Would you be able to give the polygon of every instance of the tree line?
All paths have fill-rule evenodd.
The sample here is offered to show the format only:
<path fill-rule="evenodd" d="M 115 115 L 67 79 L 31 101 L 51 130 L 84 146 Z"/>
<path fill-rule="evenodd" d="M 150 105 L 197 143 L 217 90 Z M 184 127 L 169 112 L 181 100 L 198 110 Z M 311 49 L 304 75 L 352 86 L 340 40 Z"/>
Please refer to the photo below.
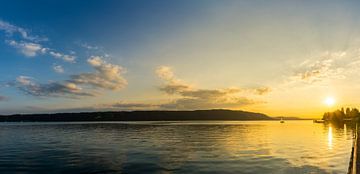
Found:
<path fill-rule="evenodd" d="M 353 122 L 358 121 L 360 117 L 360 113 L 358 109 L 356 108 L 345 108 L 347 109 L 342 108 L 340 109 L 338 109 L 332 112 L 325 112 L 322 119 L 325 121 L 335 123 L 343 123 L 347 121 Z"/>

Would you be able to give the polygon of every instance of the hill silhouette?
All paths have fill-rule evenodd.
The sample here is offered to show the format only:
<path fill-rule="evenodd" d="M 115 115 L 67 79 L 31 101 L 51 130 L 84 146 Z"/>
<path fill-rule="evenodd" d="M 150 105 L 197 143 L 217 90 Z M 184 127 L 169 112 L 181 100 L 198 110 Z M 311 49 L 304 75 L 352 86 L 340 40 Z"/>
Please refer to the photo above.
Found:
<path fill-rule="evenodd" d="M 87 121 L 176 121 L 199 120 L 272 120 L 274 119 L 264 114 L 244 111 L 224 110 L 196 110 L 192 111 L 127 111 L 105 112 L 93 112 L 71 113 L 38 114 L 28 114 L 20 115 L 22 114 L 12 115 L 0 116 L 0 122 L 21 122 L 19 121 L 28 122 L 56 122 Z"/>

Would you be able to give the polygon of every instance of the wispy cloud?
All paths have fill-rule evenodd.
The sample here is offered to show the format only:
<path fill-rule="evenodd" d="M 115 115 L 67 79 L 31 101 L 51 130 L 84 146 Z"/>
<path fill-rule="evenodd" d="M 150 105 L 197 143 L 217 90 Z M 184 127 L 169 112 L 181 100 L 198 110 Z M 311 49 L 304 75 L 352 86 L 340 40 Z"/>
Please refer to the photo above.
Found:
<path fill-rule="evenodd" d="M 53 51 L 49 51 L 49 53 L 48 51 L 49 55 L 53 56 L 52 57 L 64 60 L 64 61 L 74 63 L 76 59 L 76 56 L 72 55 L 69 55 Z"/>
<path fill-rule="evenodd" d="M 66 62 L 74 63 L 76 59 L 76 56 L 72 55 L 62 54 L 64 53 L 57 52 L 50 48 L 43 47 L 43 45 L 37 43 L 27 42 L 22 41 L 18 42 L 14 40 L 7 40 L 6 42 L 11 46 L 18 49 L 22 54 L 28 57 L 34 57 L 40 54 L 44 55 L 47 54 L 55 58 L 60 59 L 61 59 Z"/>
<path fill-rule="evenodd" d="M 2 20 L 0 20 L 0 31 L 4 31 L 8 36 L 8 38 L 6 41 L 7 44 L 17 49 L 24 55 L 27 57 L 34 57 L 40 54 L 44 55 L 46 54 L 51 56 L 55 58 L 61 59 L 64 61 L 74 63 L 77 57 L 73 54 L 70 55 L 66 54 L 56 51 L 56 49 L 46 47 L 43 42 L 40 44 L 39 42 L 48 40 L 47 38 L 31 35 L 27 31 L 26 29 L 16 26 Z M 20 34 L 20 38 L 22 39 L 14 39 L 17 38 L 12 36 L 16 33 Z"/>
<path fill-rule="evenodd" d="M 60 65 L 58 65 L 54 64 L 53 66 L 53 70 L 57 73 L 64 73 L 65 72 L 63 67 Z"/>
<path fill-rule="evenodd" d="M 46 41 L 49 39 L 45 37 L 41 37 L 34 35 L 29 34 L 28 30 L 25 29 L 21 27 L 16 26 L 0 19 L 0 30 L 4 31 L 6 33 L 11 36 L 11 35 L 15 34 L 19 34 L 23 39 L 33 41 L 35 42 Z"/>
<path fill-rule="evenodd" d="M 339 80 L 347 78 L 351 74 L 349 73 L 360 72 L 357 66 L 360 65 L 360 57 L 359 53 L 356 48 L 356 50 L 339 51 L 333 52 L 326 51 L 302 62 L 299 66 L 295 67 L 295 73 L 289 77 L 286 82 L 288 84 L 316 84 L 324 82 L 328 82 L 330 80 Z"/>
<path fill-rule="evenodd" d="M 259 95 L 263 95 L 267 94 L 272 91 L 270 87 L 261 87 L 257 88 L 251 89 L 253 91 L 257 94 Z"/>
<path fill-rule="evenodd" d="M 89 50 L 97 50 L 101 48 L 98 46 L 91 45 L 85 42 L 84 43 L 82 42 L 78 42 L 78 43 L 80 46 Z"/>
<path fill-rule="evenodd" d="M 100 57 L 92 57 L 88 59 L 88 63 L 96 70 L 92 73 L 84 73 L 70 76 L 70 79 L 64 81 L 56 82 L 45 83 L 45 84 L 36 83 L 33 78 L 25 76 L 19 76 L 14 83 L 9 84 L 16 87 L 22 91 L 29 95 L 40 97 L 70 97 L 75 98 L 79 96 L 95 96 L 102 91 L 98 91 L 102 89 L 118 90 L 124 88 L 127 84 L 126 79 L 122 76 L 124 72 L 123 68 L 118 65 L 114 65 L 106 62 Z M 82 87 L 92 87 L 92 90 L 86 90 Z M 55 66 L 58 70 L 61 69 L 59 66 Z"/>
<path fill-rule="evenodd" d="M 109 104 L 104 104 L 96 107 L 100 109 L 114 109 L 131 110 L 135 110 L 152 109 L 158 109 L 160 105 L 159 104 L 145 103 L 140 103 L 122 102 L 115 102 L 117 103 Z"/>

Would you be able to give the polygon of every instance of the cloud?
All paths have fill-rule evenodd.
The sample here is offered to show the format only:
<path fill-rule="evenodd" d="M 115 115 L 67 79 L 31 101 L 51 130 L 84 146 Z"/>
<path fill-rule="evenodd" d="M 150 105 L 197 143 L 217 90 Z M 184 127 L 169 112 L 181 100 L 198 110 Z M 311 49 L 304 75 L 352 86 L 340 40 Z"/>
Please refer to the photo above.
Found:
<path fill-rule="evenodd" d="M 73 83 L 65 82 L 62 83 L 58 82 L 53 82 L 46 84 L 39 84 L 35 82 L 34 81 L 31 77 L 23 76 L 19 76 L 16 80 L 15 86 L 19 89 L 27 94 L 34 96 L 41 97 L 52 97 L 65 96 L 69 97 L 82 96 L 95 96 L 91 93 L 85 92 L 82 92 L 82 88 Z"/>
<path fill-rule="evenodd" d="M 22 41 L 18 42 L 14 40 L 10 40 L 6 41 L 9 45 L 17 49 L 24 55 L 28 57 L 34 57 L 40 54 L 48 54 L 53 57 L 56 58 L 64 60 L 64 61 L 74 63 L 76 59 L 76 56 L 72 55 L 63 54 L 58 52 L 52 51 L 52 49 L 43 47 L 42 45 L 37 43 L 27 42 Z"/>
<path fill-rule="evenodd" d="M 40 53 L 44 53 L 46 52 L 46 48 L 43 48 L 40 44 L 27 42 L 17 42 L 13 40 L 9 40 L 11 41 L 7 41 L 7 42 L 9 45 L 14 47 L 20 50 L 22 54 L 23 54 L 28 57 L 33 57 Z"/>
<path fill-rule="evenodd" d="M 79 96 L 95 96 L 99 93 L 101 89 L 118 90 L 124 88 L 127 84 L 126 79 L 121 75 L 125 72 L 121 66 L 112 64 L 106 62 L 100 57 L 95 57 L 88 58 L 88 62 L 96 71 L 92 73 L 83 73 L 75 75 L 70 76 L 70 79 L 58 82 L 52 82 L 44 84 L 37 83 L 30 77 L 24 76 L 20 76 L 17 78 L 15 83 L 10 84 L 10 86 L 14 86 L 29 95 L 40 97 L 60 97 L 62 96 L 75 98 Z M 56 71 L 62 71 L 61 66 L 55 64 L 54 69 Z M 93 90 L 86 90 L 82 87 L 91 87 Z"/>
<path fill-rule="evenodd" d="M 100 108 L 113 109 L 120 109 L 131 110 L 148 109 L 155 109 L 159 108 L 159 106 L 158 104 L 144 103 L 136 103 L 122 102 L 118 102 L 116 103 L 110 104 L 106 104 L 101 106 L 97 106 Z"/>
<path fill-rule="evenodd" d="M 97 71 L 93 73 L 84 73 L 76 75 L 71 76 L 71 80 L 68 80 L 71 82 L 77 84 L 83 84 L 92 86 L 96 88 L 101 88 L 113 90 L 116 90 L 124 88 L 127 84 L 127 82 L 123 75 L 125 72 L 124 68 L 118 65 L 111 64 L 104 61 L 102 57 L 96 56 L 92 56 L 92 57 L 88 59 L 88 63 Z"/>
<path fill-rule="evenodd" d="M 242 98 L 237 98 L 234 100 L 221 102 L 221 100 L 213 101 L 209 101 L 208 99 L 198 98 L 183 98 L 167 103 L 160 105 L 161 108 L 168 109 L 174 109 L 179 110 L 186 109 L 184 110 L 191 109 L 204 109 L 225 108 L 236 108 L 248 105 L 258 104 L 261 103 L 244 97 Z"/>
<path fill-rule="evenodd" d="M 264 95 L 269 93 L 270 91 L 271 93 L 271 88 L 267 87 L 258 87 L 260 88 L 256 88 L 254 89 L 256 94 L 260 95 Z"/>
<path fill-rule="evenodd" d="M 161 104 L 159 107 L 169 109 L 199 109 L 222 108 L 229 108 L 238 107 L 260 103 L 259 101 L 256 101 L 240 95 L 243 92 L 250 92 L 253 94 L 262 95 L 269 92 L 271 90 L 265 87 L 261 88 L 247 89 L 234 88 L 218 89 L 198 89 L 193 87 L 175 76 L 173 71 L 171 67 L 165 66 L 161 66 L 156 69 L 156 74 L 165 82 L 159 89 L 164 92 L 170 95 L 177 95 L 181 97 L 168 103 Z"/>
<path fill-rule="evenodd" d="M 169 109 L 199 109 L 222 108 L 229 108 L 238 107 L 260 103 L 242 96 L 238 95 L 240 90 L 239 91 L 235 90 L 221 89 L 189 89 L 184 90 L 181 89 L 174 92 L 176 93 L 167 93 L 170 94 L 177 94 L 181 96 L 181 98 L 169 103 L 163 104 L 162 103 L 161 107 Z"/>
<path fill-rule="evenodd" d="M 53 70 L 57 73 L 64 73 L 64 68 L 60 65 L 53 65 Z"/>
<path fill-rule="evenodd" d="M 159 66 L 155 71 L 159 78 L 165 81 L 166 85 L 162 85 L 164 86 L 160 87 L 160 90 L 165 92 L 169 94 L 174 94 L 178 92 L 179 91 L 184 91 L 189 90 L 193 87 L 191 85 L 176 77 L 171 67 L 167 66 Z"/>
<path fill-rule="evenodd" d="M 174 74 L 172 68 L 167 66 L 160 66 L 156 69 L 156 73 L 161 79 L 166 80 L 171 82 L 176 81 L 178 80 L 176 79 Z"/>
<path fill-rule="evenodd" d="M 24 55 L 27 57 L 34 57 L 40 54 L 47 54 L 55 58 L 61 59 L 67 62 L 75 63 L 76 57 L 74 54 L 69 55 L 58 52 L 54 49 L 50 48 L 48 48 L 39 43 L 41 41 L 46 41 L 49 39 L 30 35 L 29 34 L 26 30 L 20 27 L 18 27 L 7 22 L 0 20 L 0 31 L 5 31 L 11 39 L 7 40 L 6 42 L 11 46 L 17 49 Z M 20 34 L 21 38 L 22 39 L 15 39 L 11 36 L 15 33 L 16 33 Z"/>
<path fill-rule="evenodd" d="M 18 42 L 14 40 L 8 40 L 7 43 L 11 46 L 18 49 L 23 54 L 28 57 L 34 57 L 40 54 L 47 54 L 53 57 L 58 59 L 62 59 L 64 61 L 74 63 L 76 59 L 76 56 L 72 55 L 63 54 L 52 50 L 52 49 L 44 47 L 40 44 L 36 43 L 26 42 L 22 41 Z"/>
<path fill-rule="evenodd" d="M 159 86 L 159 90 L 171 96 L 175 96 L 175 100 L 148 103 L 142 102 L 137 102 L 133 103 L 129 102 L 119 102 L 97 106 L 97 109 L 101 109 L 112 110 L 116 109 L 129 110 L 148 110 L 155 109 L 178 110 L 212 109 L 217 108 L 238 108 L 244 106 L 264 103 L 264 102 L 248 98 L 250 96 L 264 95 L 270 92 L 272 90 L 268 87 L 252 88 L 244 88 L 244 89 L 232 87 L 233 88 L 215 89 L 202 89 L 196 88 L 175 76 L 173 69 L 168 66 L 160 66 L 155 71 L 158 77 L 164 81 L 163 85 Z M 88 62 L 91 64 L 98 67 L 103 63 L 95 59 Z"/>
<path fill-rule="evenodd" d="M 358 59 L 360 56 L 356 51 L 349 50 L 347 51 L 339 51 L 329 52 L 327 51 L 317 55 L 310 59 L 303 61 L 299 66 L 295 67 L 295 73 L 288 78 L 287 83 L 289 84 L 315 84 L 332 80 L 338 80 L 345 79 L 351 73 L 355 72 L 359 72 L 358 66 L 360 62 Z"/>
<path fill-rule="evenodd" d="M 185 84 L 169 84 L 171 83 L 167 84 L 163 86 L 160 87 L 160 90 L 165 92 L 169 94 L 175 94 L 179 92 L 179 91 L 183 91 L 190 90 L 191 88 L 191 87 Z"/>
<path fill-rule="evenodd" d="M 108 54 L 104 49 L 102 46 L 92 45 L 89 44 L 85 42 L 78 41 L 74 43 L 81 47 L 86 49 L 86 51 L 88 54 L 92 54 L 101 55 L 101 56 L 106 58 L 111 57 L 111 54 Z"/>
<path fill-rule="evenodd" d="M 42 37 L 31 35 L 29 33 L 26 29 L 19 27 L 2 20 L 0 20 L 0 30 L 1 30 L 8 34 L 8 35 L 12 35 L 16 33 L 18 34 L 24 39 L 36 42 L 45 41 L 49 40 L 45 37 Z"/>
<path fill-rule="evenodd" d="M 80 46 L 89 50 L 97 50 L 101 48 L 97 46 L 90 45 L 87 43 L 78 43 Z"/>
<path fill-rule="evenodd" d="M 62 54 L 56 52 L 50 51 L 49 54 L 54 57 L 57 58 L 61 58 L 62 56 Z"/>
<path fill-rule="evenodd" d="M 49 55 L 53 56 L 52 57 L 64 60 L 64 61 L 74 63 L 76 59 L 76 56 L 64 54 L 57 52 L 53 51 L 49 51 Z"/>

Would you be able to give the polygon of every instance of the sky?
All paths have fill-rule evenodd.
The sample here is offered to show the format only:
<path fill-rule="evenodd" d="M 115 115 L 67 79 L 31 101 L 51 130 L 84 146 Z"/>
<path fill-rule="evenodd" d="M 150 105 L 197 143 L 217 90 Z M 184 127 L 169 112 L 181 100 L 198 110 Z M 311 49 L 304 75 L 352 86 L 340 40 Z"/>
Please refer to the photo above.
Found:
<path fill-rule="evenodd" d="M 223 109 L 244 110 L 263 113 L 273 116 L 294 116 L 306 118 L 322 117 L 323 112 L 342 107 L 359 107 L 360 100 L 360 1 L 303 1 L 251 0 L 247 1 L 189 0 L 126 1 L 108 0 L 69 1 L 41 0 L 34 2 L 23 0 L 3 0 L 0 5 L 0 114 L 70 112 L 128 110 L 176 110 Z M 323 103 L 328 98 L 333 98 L 336 102 L 332 107 Z"/>

